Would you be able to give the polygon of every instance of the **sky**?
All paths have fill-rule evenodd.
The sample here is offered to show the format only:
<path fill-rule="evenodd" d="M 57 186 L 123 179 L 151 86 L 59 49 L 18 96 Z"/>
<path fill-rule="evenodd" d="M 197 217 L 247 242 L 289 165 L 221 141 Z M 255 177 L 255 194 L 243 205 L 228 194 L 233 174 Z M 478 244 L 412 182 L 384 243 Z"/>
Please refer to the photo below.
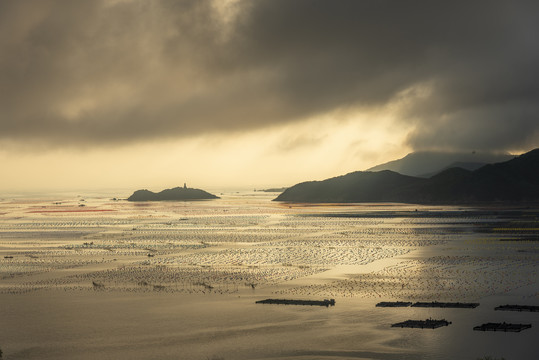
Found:
<path fill-rule="evenodd" d="M 0 9 L 0 192 L 113 188 L 158 190 L 187 183 L 191 187 L 221 189 L 289 186 L 305 180 L 318 180 L 370 167 L 420 150 L 508 152 L 518 154 L 539 147 L 539 1 L 433 1 L 211 0 L 102 0 L 82 1 L 60 0 L 3 0 Z"/>

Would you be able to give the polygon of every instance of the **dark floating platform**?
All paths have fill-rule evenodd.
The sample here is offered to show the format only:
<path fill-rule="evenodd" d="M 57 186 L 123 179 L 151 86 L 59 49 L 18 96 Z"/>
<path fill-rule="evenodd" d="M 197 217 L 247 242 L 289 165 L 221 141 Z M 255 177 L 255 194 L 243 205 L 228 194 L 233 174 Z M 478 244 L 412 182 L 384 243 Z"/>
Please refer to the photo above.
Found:
<path fill-rule="evenodd" d="M 496 309 L 494 310 L 509 311 L 516 311 L 523 312 L 521 311 L 534 312 L 539 312 L 539 306 L 519 305 L 502 305 L 494 308 Z"/>
<path fill-rule="evenodd" d="M 531 328 L 533 326 L 530 324 L 509 324 L 504 322 L 502 323 L 488 323 L 473 327 L 473 330 L 478 331 L 493 331 L 514 332 L 519 332 L 523 330 Z"/>
<path fill-rule="evenodd" d="M 267 299 L 263 300 L 256 301 L 257 304 L 276 304 L 289 305 L 324 306 L 328 307 L 335 305 L 335 299 L 325 300 L 319 301 L 321 300 L 301 300 L 281 299 Z"/>
<path fill-rule="evenodd" d="M 396 301 L 394 302 L 380 302 L 376 304 L 376 307 L 407 307 L 411 305 L 413 303 L 409 302 Z"/>
<path fill-rule="evenodd" d="M 403 322 L 392 324 L 391 327 L 410 328 L 422 328 L 420 329 L 426 328 L 433 329 L 438 328 L 443 326 L 447 326 L 452 323 L 444 319 L 440 320 L 429 319 L 425 320 L 408 320 Z"/>
<path fill-rule="evenodd" d="M 417 307 L 438 308 L 475 308 L 481 304 L 477 303 L 472 303 L 450 302 L 439 302 L 433 301 L 435 302 L 417 302 L 411 305 L 413 307 Z"/>

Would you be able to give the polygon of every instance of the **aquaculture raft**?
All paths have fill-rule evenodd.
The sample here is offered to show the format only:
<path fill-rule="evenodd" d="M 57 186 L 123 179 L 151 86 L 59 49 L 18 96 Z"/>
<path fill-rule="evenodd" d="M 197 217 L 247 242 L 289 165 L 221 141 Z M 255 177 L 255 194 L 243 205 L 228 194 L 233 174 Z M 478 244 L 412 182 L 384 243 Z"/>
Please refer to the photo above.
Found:
<path fill-rule="evenodd" d="M 438 308 L 475 308 L 481 304 L 477 303 L 472 303 L 450 302 L 439 302 L 436 301 L 432 302 L 417 302 L 411 305 L 413 307 L 417 307 Z"/>
<path fill-rule="evenodd" d="M 301 300 L 281 299 L 267 299 L 263 300 L 256 301 L 257 304 L 271 304 L 294 305 L 298 305 L 319 306 L 325 306 L 327 307 L 335 305 L 335 299 L 326 300 Z"/>
<path fill-rule="evenodd" d="M 376 307 L 407 307 L 411 305 L 413 303 L 409 302 L 396 301 L 394 302 L 381 302 L 376 304 Z"/>
<path fill-rule="evenodd" d="M 493 331 L 514 332 L 519 332 L 523 330 L 531 328 L 532 324 L 510 324 L 503 322 L 505 323 L 488 323 L 473 327 L 473 330 L 478 331 Z"/>
<path fill-rule="evenodd" d="M 521 311 L 534 312 L 539 312 L 539 306 L 518 305 L 502 305 L 497 307 L 496 306 L 495 310 L 508 311 L 516 311 L 523 312 Z"/>
<path fill-rule="evenodd" d="M 428 319 L 424 320 L 408 320 L 403 322 L 392 324 L 391 327 L 410 328 L 428 328 L 433 329 L 438 328 L 443 326 L 447 326 L 452 323 L 444 319 L 441 320 Z"/>

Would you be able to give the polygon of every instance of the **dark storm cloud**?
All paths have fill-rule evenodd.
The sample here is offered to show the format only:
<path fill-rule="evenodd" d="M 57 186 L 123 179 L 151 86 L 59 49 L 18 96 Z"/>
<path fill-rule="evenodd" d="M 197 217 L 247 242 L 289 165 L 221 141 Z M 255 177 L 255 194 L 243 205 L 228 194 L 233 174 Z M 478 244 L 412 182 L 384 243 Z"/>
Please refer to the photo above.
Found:
<path fill-rule="evenodd" d="M 112 3 L 93 1 L 5 1 L 0 4 L 0 138 L 17 140 L 36 139 L 51 142 L 111 143 L 169 136 L 187 136 L 210 132 L 243 130 L 299 120 L 340 109 L 382 108 L 400 99 L 402 120 L 414 127 L 407 140 L 414 148 L 453 147 L 476 149 L 510 149 L 536 146 L 539 136 L 539 70 L 539 48 L 535 36 L 539 31 L 539 5 L 533 1 L 299 1 L 279 0 L 235 2 L 222 12 L 222 2 L 193 1 L 121 1 Z"/>

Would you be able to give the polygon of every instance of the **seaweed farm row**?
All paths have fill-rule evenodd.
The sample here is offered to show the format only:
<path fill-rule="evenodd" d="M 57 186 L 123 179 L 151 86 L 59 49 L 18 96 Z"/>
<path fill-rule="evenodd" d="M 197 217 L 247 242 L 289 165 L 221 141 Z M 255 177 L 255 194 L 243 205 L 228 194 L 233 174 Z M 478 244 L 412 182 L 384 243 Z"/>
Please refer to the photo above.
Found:
<path fill-rule="evenodd" d="M 396 323 L 391 325 L 391 327 L 410 328 L 430 329 L 434 329 L 439 328 L 444 326 L 448 326 L 452 323 L 444 319 L 439 320 L 431 319 L 424 320 L 407 320 L 402 322 Z M 472 329 L 475 331 L 491 331 L 514 332 L 520 332 L 525 329 L 529 329 L 533 326 L 530 324 L 514 324 L 508 323 L 502 322 L 504 323 L 487 323 L 477 326 Z"/>
<path fill-rule="evenodd" d="M 416 303 L 401 301 L 378 302 L 375 306 L 378 307 L 416 307 L 439 308 L 475 308 L 481 304 L 478 303 L 472 303 L 450 302 L 439 302 L 435 301 L 431 302 L 416 302 Z M 504 311 L 533 312 L 539 312 L 539 306 L 527 305 L 501 305 L 494 308 L 494 310 Z"/>
<path fill-rule="evenodd" d="M 539 306 L 521 305 L 502 305 L 497 307 L 496 306 L 495 310 L 506 311 L 516 311 L 520 312 L 524 311 L 531 312 L 539 312 Z"/>
<path fill-rule="evenodd" d="M 392 324 L 391 327 L 410 328 L 419 328 L 423 329 L 426 328 L 435 329 L 443 326 L 447 326 L 452 323 L 444 319 L 441 320 L 427 319 L 425 320 L 408 320 L 403 322 Z"/>
<path fill-rule="evenodd" d="M 326 300 L 328 299 L 320 300 L 305 300 L 283 299 L 267 299 L 263 300 L 256 301 L 257 304 L 270 304 L 293 305 L 316 306 L 323 306 L 327 307 L 331 306 L 335 306 L 335 299 Z"/>
<path fill-rule="evenodd" d="M 481 304 L 477 303 L 472 303 L 450 302 L 439 302 L 435 301 L 431 302 L 418 302 L 414 303 L 397 301 L 398 302 L 381 302 L 376 304 L 376 307 L 409 307 L 407 306 L 415 307 L 438 308 L 475 308 Z"/>
<path fill-rule="evenodd" d="M 513 324 L 502 322 L 504 323 L 489 323 L 483 324 L 479 326 L 474 327 L 473 330 L 478 331 L 492 331 L 513 332 L 519 332 L 523 330 L 531 328 L 533 326 L 530 324 Z"/>

